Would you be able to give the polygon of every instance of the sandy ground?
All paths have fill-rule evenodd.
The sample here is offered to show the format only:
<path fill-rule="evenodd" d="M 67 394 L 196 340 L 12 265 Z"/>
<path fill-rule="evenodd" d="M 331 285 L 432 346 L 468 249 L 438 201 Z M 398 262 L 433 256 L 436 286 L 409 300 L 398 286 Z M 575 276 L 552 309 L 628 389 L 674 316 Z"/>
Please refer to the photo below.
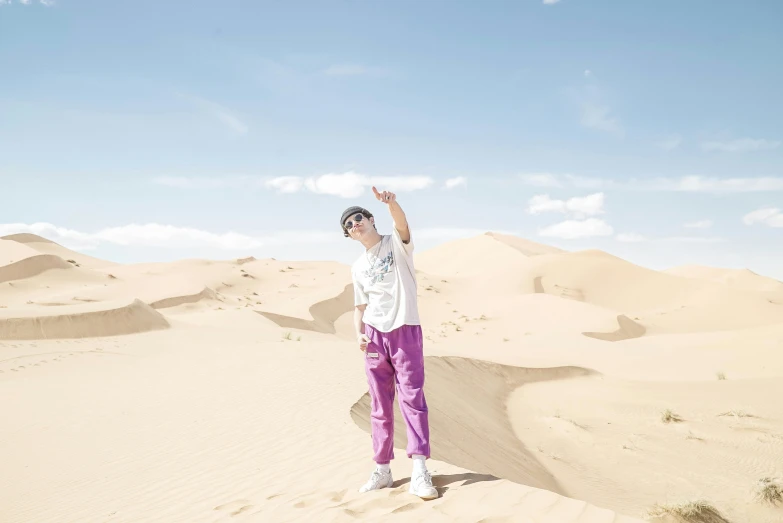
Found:
<path fill-rule="evenodd" d="M 349 267 L 331 262 L 290 262 L 271 259 L 204 260 L 122 265 L 86 256 L 28 233 L 0 239 L 0 522 L 424 521 L 594 523 L 645 521 L 744 522 L 783 522 L 783 505 L 756 500 L 757 483 L 764 477 L 783 487 L 783 283 L 746 271 L 690 266 L 655 272 L 599 251 L 569 252 L 511 237 L 489 233 L 416 254 L 425 345 L 433 456 L 429 463 L 440 498 L 426 502 L 407 493 L 411 462 L 405 455 L 405 427 L 397 412 L 393 488 L 367 494 L 356 491 L 372 470 L 367 389 L 361 354 L 353 341 Z M 710 504 L 695 516 L 649 515 L 656 505 L 698 501 Z"/>

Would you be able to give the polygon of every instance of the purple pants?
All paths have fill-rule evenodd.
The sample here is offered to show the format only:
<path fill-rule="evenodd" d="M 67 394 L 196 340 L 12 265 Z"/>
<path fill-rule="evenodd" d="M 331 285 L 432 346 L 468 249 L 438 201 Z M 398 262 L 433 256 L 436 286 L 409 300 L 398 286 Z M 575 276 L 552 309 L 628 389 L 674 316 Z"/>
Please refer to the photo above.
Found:
<path fill-rule="evenodd" d="M 396 385 L 400 410 L 407 427 L 407 457 L 417 454 L 430 458 L 428 410 L 423 391 L 424 381 L 423 336 L 420 325 L 404 325 L 388 333 L 380 332 L 369 325 L 365 325 L 365 334 L 372 340 L 367 346 L 365 354 L 365 368 L 368 380 L 371 403 L 371 428 L 374 457 L 374 461 L 379 464 L 388 464 L 394 457 L 394 416 L 393 405 Z"/>

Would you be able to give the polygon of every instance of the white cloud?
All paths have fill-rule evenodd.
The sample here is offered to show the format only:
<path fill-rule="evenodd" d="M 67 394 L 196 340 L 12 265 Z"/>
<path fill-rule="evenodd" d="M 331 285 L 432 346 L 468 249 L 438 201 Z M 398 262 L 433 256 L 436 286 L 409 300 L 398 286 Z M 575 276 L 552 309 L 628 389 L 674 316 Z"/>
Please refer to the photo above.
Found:
<path fill-rule="evenodd" d="M 32 1 L 33 0 L 19 0 L 21 4 L 25 5 L 29 5 Z"/>
<path fill-rule="evenodd" d="M 702 142 L 702 149 L 709 151 L 719 151 L 737 153 L 754 151 L 775 149 L 781 146 L 783 142 L 776 140 L 744 138 L 722 142 L 718 141 Z"/>
<path fill-rule="evenodd" d="M 304 182 L 304 186 L 313 193 L 326 194 L 346 198 L 355 198 L 363 194 L 368 187 L 375 186 L 380 190 L 388 190 L 394 192 L 405 192 L 419 190 L 429 187 L 433 182 L 432 178 L 424 176 L 373 177 L 352 172 L 348 172 L 340 174 L 328 174 L 307 178 Z"/>
<path fill-rule="evenodd" d="M 592 74 L 591 70 L 587 69 L 584 72 L 584 76 L 587 77 L 591 77 L 592 75 Z"/>
<path fill-rule="evenodd" d="M 747 225 L 761 224 L 777 228 L 783 227 L 783 214 L 779 208 L 761 208 L 745 215 L 741 220 Z"/>
<path fill-rule="evenodd" d="M 768 177 L 746 178 L 720 178 L 696 176 L 687 176 L 679 179 L 670 179 L 662 178 L 654 180 L 650 183 L 652 189 L 668 191 L 697 192 L 751 192 L 783 190 L 783 178 Z"/>
<path fill-rule="evenodd" d="M 582 104 L 581 111 L 582 111 L 581 120 L 581 124 L 586 127 L 619 135 L 625 134 L 619 120 L 615 117 L 611 115 L 611 111 L 609 107 L 593 101 L 587 101 Z"/>
<path fill-rule="evenodd" d="M 287 176 L 268 178 L 257 176 L 192 177 L 170 176 L 157 177 L 151 181 L 155 184 L 178 188 L 197 189 L 236 188 L 251 188 L 264 187 L 282 193 L 295 193 L 306 189 L 313 193 L 330 195 L 345 198 L 355 198 L 365 193 L 369 187 L 375 186 L 380 190 L 389 190 L 395 192 L 408 192 L 427 188 L 435 182 L 432 178 L 424 176 L 368 176 L 350 171 L 345 173 L 320 175 L 311 177 Z"/>
<path fill-rule="evenodd" d="M 617 179 L 584 177 L 573 175 L 558 175 L 547 173 L 541 174 L 530 174 L 520 175 L 520 179 L 527 185 L 542 187 L 614 188 L 618 189 L 672 192 L 702 192 L 723 193 L 783 191 L 783 177 L 718 178 L 693 175 L 677 178 L 657 177 L 659 178 L 616 180 Z"/>
<path fill-rule="evenodd" d="M 86 250 L 94 249 L 102 244 L 110 244 L 126 246 L 148 246 L 173 248 L 206 247 L 224 250 L 245 250 L 274 245 L 332 241 L 335 233 L 311 231 L 279 231 L 271 235 L 259 236 L 252 236 L 234 232 L 217 233 L 191 228 L 153 223 L 141 224 L 132 224 L 116 227 L 105 228 L 93 233 L 82 232 L 46 223 L 38 223 L 28 224 L 17 223 L 13 224 L 0 224 L 0 236 L 18 233 L 33 233 L 73 249 Z"/>
<path fill-rule="evenodd" d="M 611 236 L 614 232 L 613 228 L 603 220 L 594 218 L 590 218 L 585 220 L 567 220 L 547 227 L 538 231 L 538 234 L 543 237 L 551 237 L 565 239 L 573 239 L 586 238 L 600 236 Z"/>
<path fill-rule="evenodd" d="M 713 223 L 711 220 L 700 220 L 698 221 L 685 223 L 683 226 L 686 228 L 702 229 L 706 229 L 712 227 Z"/>
<path fill-rule="evenodd" d="M 379 67 L 374 67 L 352 64 L 336 64 L 338 65 L 333 65 L 324 70 L 324 74 L 331 76 L 385 76 L 389 73 L 387 69 Z"/>
<path fill-rule="evenodd" d="M 615 240 L 622 242 L 640 242 L 647 241 L 645 237 L 639 234 L 635 233 L 621 233 L 616 235 Z"/>
<path fill-rule="evenodd" d="M 244 122 L 230 110 L 222 105 L 207 99 L 191 95 L 179 94 L 179 96 L 185 99 L 203 111 L 219 121 L 231 130 L 237 134 L 244 135 L 248 133 L 249 129 L 248 125 Z"/>
<path fill-rule="evenodd" d="M 659 148 L 669 151 L 673 150 L 677 148 L 681 145 L 683 140 L 681 136 L 676 134 L 669 136 L 665 138 L 657 144 Z"/>
<path fill-rule="evenodd" d="M 603 214 L 604 197 L 604 193 L 597 193 L 582 197 L 574 197 L 567 200 L 554 200 L 550 198 L 548 194 L 534 196 L 529 200 L 528 213 L 533 214 L 538 214 L 546 212 L 556 212 L 570 214 L 579 217 L 591 216 L 599 214 Z"/>
<path fill-rule="evenodd" d="M 444 182 L 444 187 L 447 189 L 452 189 L 461 186 L 465 186 L 467 183 L 467 178 L 462 176 L 448 179 Z"/>
<path fill-rule="evenodd" d="M 11 0 L 0 0 L 0 5 L 9 5 L 11 4 Z"/>
<path fill-rule="evenodd" d="M 678 236 L 676 237 L 667 237 L 661 238 L 657 241 L 665 242 L 686 243 L 720 243 L 726 241 L 722 238 L 716 237 L 704 237 Z"/>
<path fill-rule="evenodd" d="M 543 4 L 546 5 L 553 5 L 560 2 L 560 0 L 543 0 Z"/>
<path fill-rule="evenodd" d="M 51 6 L 55 4 L 55 0 L 40 0 L 40 3 L 43 5 L 47 6 Z"/>
<path fill-rule="evenodd" d="M 622 233 L 615 236 L 616 241 L 631 243 L 648 242 L 657 242 L 688 243 L 716 243 L 723 242 L 725 239 L 714 237 L 694 237 L 682 236 L 672 237 L 648 238 L 636 233 Z"/>
<path fill-rule="evenodd" d="M 285 176 L 274 178 L 265 182 L 265 187 L 276 189 L 281 193 L 294 193 L 299 191 L 304 186 L 304 182 L 301 178 L 293 176 Z"/>

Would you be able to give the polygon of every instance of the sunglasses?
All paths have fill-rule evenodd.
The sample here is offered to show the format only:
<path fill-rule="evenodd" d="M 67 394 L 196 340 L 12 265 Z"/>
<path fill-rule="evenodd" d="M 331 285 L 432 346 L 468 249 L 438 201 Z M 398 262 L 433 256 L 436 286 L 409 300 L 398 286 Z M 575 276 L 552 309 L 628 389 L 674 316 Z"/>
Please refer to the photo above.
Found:
<path fill-rule="evenodd" d="M 345 222 L 344 227 L 347 231 L 347 229 L 351 229 L 355 223 L 350 219 Z M 363 214 L 359 213 L 352 218 L 356 221 L 354 222 L 358 223 L 361 222 L 364 218 Z"/>

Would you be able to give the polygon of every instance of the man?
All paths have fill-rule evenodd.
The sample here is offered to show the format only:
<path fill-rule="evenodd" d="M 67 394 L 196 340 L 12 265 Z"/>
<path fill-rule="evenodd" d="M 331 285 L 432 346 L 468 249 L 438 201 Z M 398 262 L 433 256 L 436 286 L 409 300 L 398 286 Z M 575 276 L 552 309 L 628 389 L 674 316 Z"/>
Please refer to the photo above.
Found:
<path fill-rule="evenodd" d="M 352 266 L 355 308 L 354 321 L 359 347 L 364 352 L 371 404 L 371 428 L 375 467 L 368 482 L 358 490 L 364 492 L 393 486 L 393 481 L 389 463 L 393 459 L 394 431 L 393 405 L 396 385 L 401 413 L 407 428 L 407 456 L 414 459 L 409 492 L 425 499 L 435 499 L 438 494 L 425 463 L 430 456 L 428 410 L 423 391 L 424 381 L 423 337 L 418 314 L 417 285 L 413 260 L 413 244 L 406 216 L 392 192 L 373 189 L 376 198 L 387 205 L 393 221 L 393 234 L 383 235 L 378 233 L 372 213 L 361 207 L 350 207 L 343 212 L 340 223 L 345 236 L 362 243 L 364 251 Z"/>

